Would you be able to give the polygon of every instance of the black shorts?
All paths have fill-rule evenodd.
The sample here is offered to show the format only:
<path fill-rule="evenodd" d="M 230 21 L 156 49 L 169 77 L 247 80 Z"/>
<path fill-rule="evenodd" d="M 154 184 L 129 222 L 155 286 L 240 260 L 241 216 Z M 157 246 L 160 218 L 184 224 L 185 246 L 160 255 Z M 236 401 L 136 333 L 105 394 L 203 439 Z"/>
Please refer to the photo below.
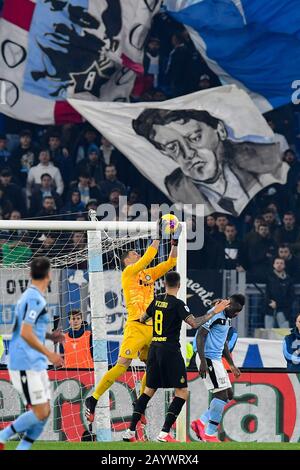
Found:
<path fill-rule="evenodd" d="M 154 389 L 161 388 L 187 388 L 187 376 L 185 363 L 180 350 L 177 346 L 167 345 L 165 344 L 155 345 L 152 342 L 149 352 L 147 363 L 147 370 L 146 383 L 147 387 Z"/>

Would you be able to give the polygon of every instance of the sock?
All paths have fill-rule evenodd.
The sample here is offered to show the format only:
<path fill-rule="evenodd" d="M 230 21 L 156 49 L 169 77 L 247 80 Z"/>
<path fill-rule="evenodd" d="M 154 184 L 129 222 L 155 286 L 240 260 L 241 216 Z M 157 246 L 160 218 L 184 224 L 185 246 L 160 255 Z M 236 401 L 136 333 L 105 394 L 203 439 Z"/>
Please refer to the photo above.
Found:
<path fill-rule="evenodd" d="M 164 432 L 169 433 L 172 426 L 175 422 L 177 418 L 178 415 L 180 414 L 181 410 L 185 403 L 185 400 L 179 397 L 175 396 L 173 400 L 168 409 L 163 427 L 162 428 L 162 432 Z"/>
<path fill-rule="evenodd" d="M 29 450 L 32 446 L 33 444 L 38 438 L 42 433 L 47 421 L 47 419 L 40 421 L 35 425 L 28 430 L 25 435 L 20 442 L 17 447 L 16 450 Z"/>
<path fill-rule="evenodd" d="M 206 434 L 211 435 L 215 434 L 217 432 L 217 428 L 221 420 L 224 408 L 226 404 L 226 402 L 217 398 L 215 398 L 211 401 L 210 406 L 210 410 L 209 421 L 206 430 Z"/>
<path fill-rule="evenodd" d="M 146 372 L 145 372 L 142 378 L 140 388 L 140 395 L 141 397 L 142 393 L 143 395 L 146 387 Z"/>
<path fill-rule="evenodd" d="M 200 417 L 200 421 L 204 424 L 206 425 L 208 422 L 209 421 L 210 409 L 208 408 Z"/>
<path fill-rule="evenodd" d="M 94 393 L 91 395 L 98 401 L 101 396 L 109 389 L 119 376 L 120 377 L 127 369 L 127 367 L 123 365 L 117 363 L 114 367 L 112 367 L 109 371 L 105 373 L 103 377 L 96 387 Z"/>
<path fill-rule="evenodd" d="M 151 398 L 151 397 L 145 394 L 142 394 L 137 401 L 134 407 L 134 409 L 130 426 L 129 430 L 130 429 L 131 431 L 135 431 L 138 423 L 141 417 L 145 412 L 148 403 Z"/>
<path fill-rule="evenodd" d="M 5 442 L 9 439 L 15 434 L 24 432 L 30 428 L 38 423 L 39 421 L 38 419 L 32 410 L 27 412 L 26 412 L 18 417 L 13 423 L 4 429 L 0 432 L 0 442 Z"/>

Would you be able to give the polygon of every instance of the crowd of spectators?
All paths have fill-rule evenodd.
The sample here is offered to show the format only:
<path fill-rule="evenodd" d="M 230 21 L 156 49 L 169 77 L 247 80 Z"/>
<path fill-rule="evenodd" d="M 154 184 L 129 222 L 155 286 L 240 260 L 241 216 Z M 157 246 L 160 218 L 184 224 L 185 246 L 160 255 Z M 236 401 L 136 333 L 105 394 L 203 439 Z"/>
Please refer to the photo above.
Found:
<path fill-rule="evenodd" d="M 53 220 L 86 220 L 89 208 L 97 209 L 102 203 L 111 203 L 116 210 L 116 218 L 126 215 L 131 221 L 134 217 L 129 208 L 135 203 L 144 203 L 151 213 L 150 204 L 169 202 L 165 195 L 143 176 L 111 143 L 88 124 L 71 124 L 55 127 L 46 127 L 22 123 L 5 117 L 3 132 L 0 124 L 0 217 L 4 219 L 37 218 Z M 286 312 L 288 305 L 279 299 L 275 300 L 273 292 L 286 289 L 285 296 L 293 301 L 293 283 L 300 282 L 300 169 L 299 151 L 300 121 L 296 107 L 291 104 L 268 113 L 265 117 L 275 133 L 276 140 L 280 145 L 283 160 L 290 166 L 286 185 L 275 184 L 261 191 L 238 218 L 229 217 L 223 214 L 212 214 L 205 219 L 205 245 L 201 251 L 188 253 L 188 268 L 207 269 L 234 269 L 247 272 L 248 282 L 267 283 L 268 307 Z M 161 13 L 156 17 L 147 43 L 144 64 L 145 73 L 137 78 L 131 97 L 132 101 L 158 101 L 221 85 L 219 81 L 196 50 L 187 32 L 165 14 Z M 29 243 L 28 235 L 19 233 L 7 240 L 5 234 L 0 233 L 2 261 L 8 265 L 12 260 L 23 262 L 35 253 L 48 254 L 55 241 L 55 234 L 40 234 L 36 244 Z M 77 234 L 71 235 L 72 250 L 77 242 L 84 247 L 83 235 L 76 241 Z M 128 196 L 126 207 L 119 207 L 119 196 Z M 64 239 L 62 253 L 69 253 Z"/>

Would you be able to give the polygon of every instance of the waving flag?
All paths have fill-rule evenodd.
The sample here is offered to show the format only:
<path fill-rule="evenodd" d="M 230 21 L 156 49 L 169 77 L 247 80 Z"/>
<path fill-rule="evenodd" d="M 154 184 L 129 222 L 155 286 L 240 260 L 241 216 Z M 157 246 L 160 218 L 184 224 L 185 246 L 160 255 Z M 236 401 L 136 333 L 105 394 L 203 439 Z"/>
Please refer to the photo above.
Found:
<path fill-rule="evenodd" d="M 143 52 L 143 45 L 151 24 L 152 17 L 159 8 L 161 0 L 11 0 L 5 0 L 3 12 L 0 22 L 0 66 L 1 112 L 17 119 L 42 124 L 59 124 L 65 122 L 77 122 L 82 119 L 67 102 L 67 98 L 74 96 L 89 100 L 126 101 L 134 84 L 136 72 L 142 72 Z"/>
<path fill-rule="evenodd" d="M 299 0 L 165 0 L 164 3 L 171 16 L 186 26 L 196 46 L 211 68 L 219 77 L 223 84 L 229 84 L 234 83 L 245 88 L 249 92 L 262 112 L 272 109 L 291 102 L 296 82 L 300 80 L 300 15 Z"/>
<path fill-rule="evenodd" d="M 137 168 L 174 202 L 190 204 L 205 204 L 205 213 L 220 212 L 238 215 L 261 189 L 273 183 L 285 183 L 288 165 L 282 161 L 278 145 L 274 143 L 274 134 L 257 108 L 246 93 L 232 85 L 206 90 L 159 103 L 98 103 L 72 99 L 69 103 L 124 154 L 128 157 Z"/>

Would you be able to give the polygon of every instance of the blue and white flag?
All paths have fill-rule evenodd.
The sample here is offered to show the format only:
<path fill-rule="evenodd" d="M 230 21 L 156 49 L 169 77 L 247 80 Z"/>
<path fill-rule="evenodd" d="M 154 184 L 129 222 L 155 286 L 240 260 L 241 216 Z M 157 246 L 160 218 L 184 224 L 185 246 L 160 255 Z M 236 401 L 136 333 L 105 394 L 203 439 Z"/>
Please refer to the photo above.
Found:
<path fill-rule="evenodd" d="M 210 68 L 216 73 L 223 84 L 230 84 L 234 83 L 248 91 L 262 112 L 284 105 L 296 99 L 299 92 L 296 88 L 300 86 L 300 15 L 299 0 L 165 0 L 164 4 L 172 17 L 186 26 L 198 50 L 206 60 Z"/>

